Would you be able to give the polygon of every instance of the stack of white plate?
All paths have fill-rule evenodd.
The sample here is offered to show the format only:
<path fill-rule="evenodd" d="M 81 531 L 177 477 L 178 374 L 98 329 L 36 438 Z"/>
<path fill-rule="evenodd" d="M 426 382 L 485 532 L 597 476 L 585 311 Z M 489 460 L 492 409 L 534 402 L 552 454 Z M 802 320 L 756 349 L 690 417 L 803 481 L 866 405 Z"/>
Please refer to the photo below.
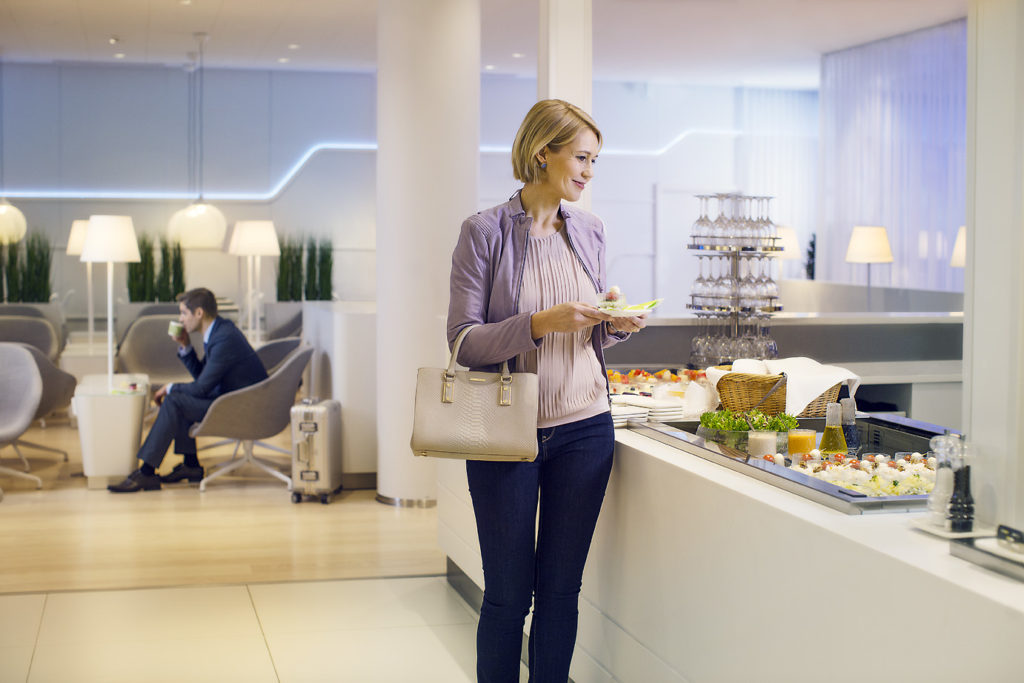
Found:
<path fill-rule="evenodd" d="M 618 405 L 612 404 L 611 411 L 613 423 L 616 428 L 626 426 L 628 420 L 632 419 L 646 421 L 648 414 L 648 410 L 644 408 L 640 407 L 625 405 Z"/>
<path fill-rule="evenodd" d="M 661 422 L 678 421 L 684 419 L 684 404 L 682 399 L 676 398 L 655 399 L 650 397 L 626 395 L 620 395 L 614 398 L 619 399 L 616 403 L 637 408 L 643 408 L 648 411 L 647 420 L 654 422 Z"/>

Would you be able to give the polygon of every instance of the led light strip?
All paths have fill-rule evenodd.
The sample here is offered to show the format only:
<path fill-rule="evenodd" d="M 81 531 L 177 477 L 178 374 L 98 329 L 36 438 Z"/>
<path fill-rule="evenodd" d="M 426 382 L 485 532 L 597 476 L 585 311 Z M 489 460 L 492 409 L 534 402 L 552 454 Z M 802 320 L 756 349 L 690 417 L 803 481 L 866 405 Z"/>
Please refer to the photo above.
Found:
<path fill-rule="evenodd" d="M 264 202 L 273 201 L 289 186 L 312 157 L 323 151 L 343 151 L 372 152 L 377 150 L 376 142 L 326 142 L 313 145 L 293 164 L 276 185 L 266 192 L 260 193 L 240 192 L 204 192 L 204 198 L 213 201 Z M 43 190 L 20 190 L 7 188 L 2 195 L 9 198 L 59 200 L 196 200 L 195 193 L 156 191 Z M 695 135 L 736 137 L 743 134 L 738 130 L 686 129 L 661 149 L 652 150 L 615 149 L 611 148 L 602 150 L 601 154 L 607 156 L 626 156 L 655 157 L 663 155 L 687 138 Z M 511 154 L 511 146 L 500 146 L 482 145 L 479 150 L 483 154 Z"/>

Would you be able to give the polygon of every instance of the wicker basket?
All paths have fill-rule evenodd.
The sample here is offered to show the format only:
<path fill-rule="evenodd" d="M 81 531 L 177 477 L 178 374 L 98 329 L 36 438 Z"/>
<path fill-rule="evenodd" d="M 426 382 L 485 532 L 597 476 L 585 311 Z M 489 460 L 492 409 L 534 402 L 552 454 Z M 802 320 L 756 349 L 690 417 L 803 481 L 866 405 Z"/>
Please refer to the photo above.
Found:
<path fill-rule="evenodd" d="M 729 372 L 720 379 L 717 386 L 723 408 L 736 412 L 748 411 L 757 406 L 760 411 L 768 415 L 775 415 L 785 411 L 786 401 L 786 388 L 785 383 L 762 404 L 758 406 L 764 397 L 782 377 L 782 375 L 766 375 Z M 797 417 L 825 417 L 827 404 L 838 400 L 841 383 L 835 385 L 813 400 Z M 718 366 L 718 369 L 730 370 L 732 366 Z"/>

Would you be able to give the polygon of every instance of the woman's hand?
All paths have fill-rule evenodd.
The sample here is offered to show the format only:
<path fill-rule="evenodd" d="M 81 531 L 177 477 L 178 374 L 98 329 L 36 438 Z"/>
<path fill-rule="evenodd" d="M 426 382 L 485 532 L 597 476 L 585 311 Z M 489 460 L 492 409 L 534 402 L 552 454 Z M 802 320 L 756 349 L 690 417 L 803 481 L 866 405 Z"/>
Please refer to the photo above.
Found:
<path fill-rule="evenodd" d="M 549 333 L 554 332 L 572 333 L 600 323 L 610 321 L 611 317 L 595 306 L 580 302 L 566 302 L 538 312 L 531 316 L 531 336 L 535 339 L 539 339 Z"/>
<path fill-rule="evenodd" d="M 610 333 L 620 332 L 631 333 L 637 332 L 645 327 L 646 323 L 646 314 L 627 317 L 617 317 L 607 322 L 607 328 Z"/>

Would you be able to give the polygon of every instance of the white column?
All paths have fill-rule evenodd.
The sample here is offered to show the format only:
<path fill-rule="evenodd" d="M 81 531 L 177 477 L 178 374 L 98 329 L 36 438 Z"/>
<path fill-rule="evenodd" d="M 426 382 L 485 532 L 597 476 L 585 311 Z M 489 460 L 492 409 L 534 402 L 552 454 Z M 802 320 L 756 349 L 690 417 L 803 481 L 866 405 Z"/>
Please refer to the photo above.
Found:
<path fill-rule="evenodd" d="M 972 489 L 976 504 L 976 519 L 986 524 L 1003 523 L 1024 530 L 1024 452 L 1024 216 L 1024 48 L 1024 0 L 974 0 L 969 7 L 968 28 L 967 192 L 967 256 L 965 282 L 964 371 L 964 422 L 967 438 L 978 447 L 980 458 L 972 473 Z"/>
<path fill-rule="evenodd" d="M 410 442 L 416 369 L 422 366 L 441 366 L 448 363 L 444 324 L 447 307 L 451 252 L 462 221 L 477 209 L 479 152 L 480 70 L 480 0 L 378 0 L 377 107 L 377 371 L 378 501 L 404 505 L 433 505 L 436 501 L 436 462 L 411 455 Z"/>
<path fill-rule="evenodd" d="M 538 44 L 538 100 L 549 99 L 561 99 L 571 103 L 592 115 L 592 0 L 540 0 L 540 20 Z M 576 204 L 588 209 L 591 203 L 589 184 Z"/>

